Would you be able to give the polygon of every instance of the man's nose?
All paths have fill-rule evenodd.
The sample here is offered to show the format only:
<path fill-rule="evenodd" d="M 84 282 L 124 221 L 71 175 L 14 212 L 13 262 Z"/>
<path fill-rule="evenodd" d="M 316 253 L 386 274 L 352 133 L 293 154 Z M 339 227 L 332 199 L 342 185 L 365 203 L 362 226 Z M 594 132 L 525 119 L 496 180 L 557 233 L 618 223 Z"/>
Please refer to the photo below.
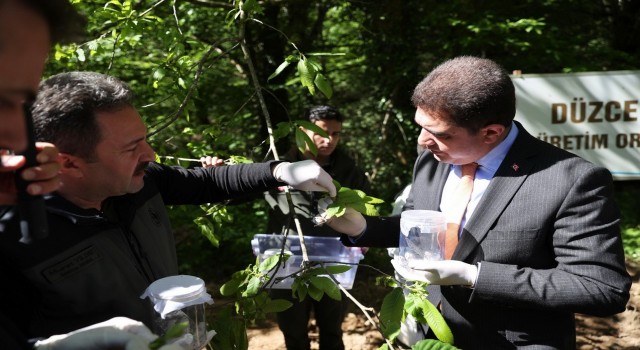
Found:
<path fill-rule="evenodd" d="M 435 142 L 431 136 L 431 134 L 423 130 L 422 130 L 418 138 L 418 144 L 419 144 L 426 147 L 434 146 Z"/>
<path fill-rule="evenodd" d="M 155 152 L 151 146 L 145 141 L 143 147 L 144 147 L 142 151 L 141 158 L 142 161 L 146 161 L 150 162 L 155 161 Z"/>

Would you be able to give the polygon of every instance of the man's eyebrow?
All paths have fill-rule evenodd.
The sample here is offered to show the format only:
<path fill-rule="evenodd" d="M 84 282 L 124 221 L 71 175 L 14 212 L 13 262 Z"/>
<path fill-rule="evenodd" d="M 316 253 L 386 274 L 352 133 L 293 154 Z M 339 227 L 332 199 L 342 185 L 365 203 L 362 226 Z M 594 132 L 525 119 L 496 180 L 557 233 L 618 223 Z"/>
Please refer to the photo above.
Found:
<path fill-rule="evenodd" d="M 123 144 L 123 149 L 126 148 L 133 146 L 137 144 L 142 141 L 146 140 L 146 135 L 143 137 L 141 137 L 136 139 L 129 142 L 124 145 Z"/>
<path fill-rule="evenodd" d="M 449 133 L 445 132 L 437 132 L 430 130 L 426 128 L 422 128 L 426 131 L 432 135 L 438 137 L 447 136 L 451 135 Z"/>

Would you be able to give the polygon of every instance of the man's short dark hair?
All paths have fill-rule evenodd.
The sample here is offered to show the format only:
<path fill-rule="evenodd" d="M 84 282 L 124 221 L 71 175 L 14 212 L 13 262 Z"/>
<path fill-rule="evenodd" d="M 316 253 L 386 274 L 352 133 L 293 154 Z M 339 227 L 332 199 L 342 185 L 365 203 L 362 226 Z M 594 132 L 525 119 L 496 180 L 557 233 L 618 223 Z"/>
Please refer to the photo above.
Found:
<path fill-rule="evenodd" d="M 54 143 L 61 152 L 71 154 L 87 160 L 93 160 L 96 145 L 101 141 L 100 129 L 96 119 L 96 114 L 102 112 L 115 112 L 133 105 L 133 94 L 127 84 L 113 77 L 93 72 L 70 72 L 54 75 L 41 83 L 33 108 L 34 129 L 38 140 Z"/>
<path fill-rule="evenodd" d="M 85 17 L 78 13 L 68 0 L 0 0 L 0 5 L 5 1 L 15 1 L 29 8 L 44 18 L 48 25 L 52 42 L 67 43 L 78 41 L 83 38 L 87 21 Z"/>
<path fill-rule="evenodd" d="M 505 69 L 495 62 L 488 59 L 469 56 L 462 56 L 444 62 L 431 71 L 416 87 L 413 92 L 412 101 L 415 107 L 420 108 L 438 118 L 442 118 L 452 124 L 466 129 L 473 133 L 490 124 L 500 124 L 508 127 L 515 117 L 516 105 L 515 89 L 512 81 Z"/>
<path fill-rule="evenodd" d="M 335 120 L 341 122 L 344 120 L 344 116 L 334 107 L 326 105 L 320 105 L 318 106 L 314 106 L 306 110 L 304 115 L 305 119 L 307 119 L 312 122 L 315 122 L 319 120 Z"/>

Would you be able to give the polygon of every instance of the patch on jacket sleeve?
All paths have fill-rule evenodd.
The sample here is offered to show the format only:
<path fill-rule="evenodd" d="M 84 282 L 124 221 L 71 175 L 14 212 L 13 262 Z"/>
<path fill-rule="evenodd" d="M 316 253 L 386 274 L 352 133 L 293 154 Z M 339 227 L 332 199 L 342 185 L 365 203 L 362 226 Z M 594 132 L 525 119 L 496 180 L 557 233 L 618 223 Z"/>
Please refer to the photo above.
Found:
<path fill-rule="evenodd" d="M 102 257 L 99 251 L 92 245 L 75 254 L 75 255 L 69 257 L 62 261 L 58 262 L 51 266 L 43 269 L 42 273 L 47 280 L 51 283 L 54 283 L 59 280 L 80 270 L 84 267 L 88 266 L 101 259 Z"/>

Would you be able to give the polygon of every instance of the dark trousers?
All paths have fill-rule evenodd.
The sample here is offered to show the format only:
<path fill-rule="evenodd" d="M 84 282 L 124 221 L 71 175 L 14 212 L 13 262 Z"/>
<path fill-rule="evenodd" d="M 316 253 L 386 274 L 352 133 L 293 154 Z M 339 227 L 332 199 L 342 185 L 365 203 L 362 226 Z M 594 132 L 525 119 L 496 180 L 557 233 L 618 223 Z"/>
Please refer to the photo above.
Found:
<path fill-rule="evenodd" d="M 310 350 L 310 342 L 308 334 L 308 323 L 312 309 L 319 331 L 319 346 L 320 350 L 344 350 L 341 325 L 344 318 L 346 306 L 346 298 L 343 294 L 342 300 L 338 301 L 325 296 L 320 301 L 316 301 L 308 296 L 303 301 L 293 298 L 291 290 L 285 289 L 273 289 L 271 292 L 271 299 L 283 299 L 291 301 L 294 304 L 290 308 L 277 314 L 277 320 L 280 329 L 283 333 L 287 350 Z"/>

